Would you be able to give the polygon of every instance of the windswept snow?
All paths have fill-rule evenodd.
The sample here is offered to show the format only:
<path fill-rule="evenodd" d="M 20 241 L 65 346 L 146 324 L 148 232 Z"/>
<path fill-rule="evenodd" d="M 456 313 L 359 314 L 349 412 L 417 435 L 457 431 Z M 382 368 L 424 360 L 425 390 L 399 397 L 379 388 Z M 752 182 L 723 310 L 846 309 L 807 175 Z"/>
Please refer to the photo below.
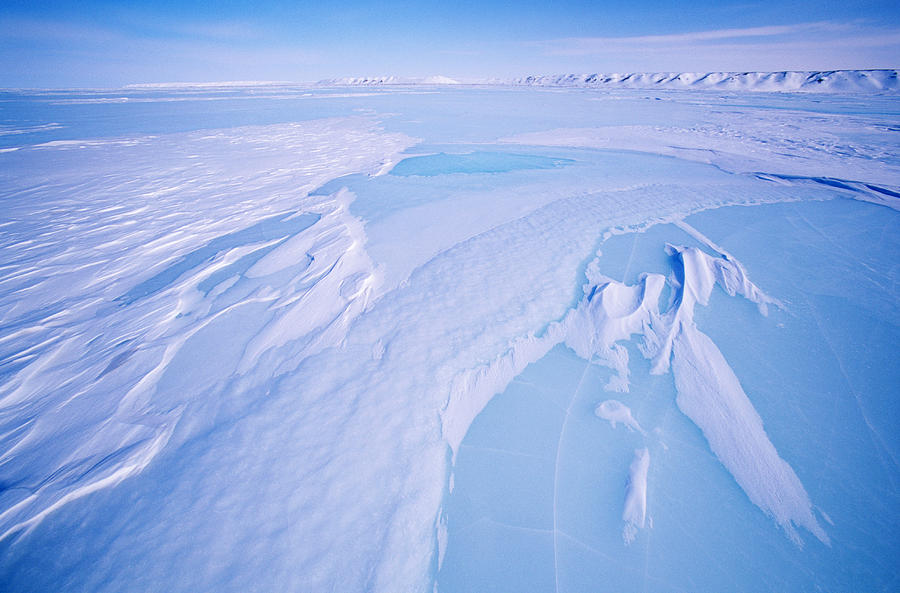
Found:
<path fill-rule="evenodd" d="M 895 201 L 900 192 L 896 115 L 889 97 L 734 95 L 456 87 L 436 79 L 423 95 L 375 79 L 384 89 L 290 89 L 253 101 L 206 101 L 216 89 L 136 89 L 154 103 L 60 103 L 114 99 L 120 94 L 96 92 L 13 94 L 8 104 L 35 115 L 8 120 L 0 164 L 0 581 L 10 590 L 172 591 L 319 590 L 357 591 L 770 589 L 783 578 L 801 590 L 846 588 L 846 571 L 823 571 L 822 566 L 867 566 L 853 577 L 875 591 L 893 583 L 898 473 L 890 353 L 898 335 Z M 725 569 L 709 560 L 715 552 L 730 560 Z M 764 210 L 771 225 L 750 224 Z"/>
<path fill-rule="evenodd" d="M 63 504 L 141 471 L 165 446 L 186 408 L 200 404 L 204 393 L 231 377 L 265 366 L 259 359 L 266 351 L 302 337 L 306 354 L 341 341 L 347 322 L 363 310 L 377 274 L 361 248 L 359 221 L 347 215 L 347 194 L 306 199 L 304 194 L 339 172 L 373 171 L 411 142 L 403 136 L 382 134 L 371 122 L 355 119 L 334 120 L 130 140 L 46 143 L 21 152 L 31 175 L 5 188 L 4 267 L 0 280 L 5 297 L 2 352 L 7 375 L 0 391 L 2 407 L 13 414 L 4 419 L 3 480 L 17 485 L 4 491 L 0 533 L 2 539 L 34 525 Z M 103 172 L 83 189 L 75 185 L 85 167 Z M 62 152 L 75 144 L 81 149 L 74 158 L 65 158 Z M 236 326 L 248 335 L 238 340 Z M 58 186 L 74 188 L 59 195 Z"/>

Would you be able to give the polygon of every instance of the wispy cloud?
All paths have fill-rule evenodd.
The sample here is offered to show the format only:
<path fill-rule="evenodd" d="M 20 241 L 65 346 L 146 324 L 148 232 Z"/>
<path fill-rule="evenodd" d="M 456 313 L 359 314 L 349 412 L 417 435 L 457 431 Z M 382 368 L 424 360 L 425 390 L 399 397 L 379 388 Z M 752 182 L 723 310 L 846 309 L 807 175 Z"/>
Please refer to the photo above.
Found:
<path fill-rule="evenodd" d="M 843 22 L 822 21 L 787 25 L 720 29 L 673 34 L 624 37 L 588 37 L 553 39 L 532 42 L 527 45 L 547 63 L 559 63 L 551 68 L 567 71 L 577 68 L 595 71 L 670 71 L 830 69 L 847 68 L 897 68 L 900 52 L 900 27 L 873 26 L 863 21 Z"/>
<path fill-rule="evenodd" d="M 857 28 L 854 24 L 827 22 L 813 22 L 789 25 L 779 25 L 744 28 L 732 28 L 673 34 L 624 37 L 588 37 L 556 39 L 534 42 L 534 44 L 545 49 L 546 53 L 553 55 L 583 55 L 606 52 L 612 49 L 635 48 L 653 48 L 702 44 L 715 41 L 779 38 L 800 35 L 805 36 L 819 34 L 831 36 L 837 34 L 850 32 Z"/>

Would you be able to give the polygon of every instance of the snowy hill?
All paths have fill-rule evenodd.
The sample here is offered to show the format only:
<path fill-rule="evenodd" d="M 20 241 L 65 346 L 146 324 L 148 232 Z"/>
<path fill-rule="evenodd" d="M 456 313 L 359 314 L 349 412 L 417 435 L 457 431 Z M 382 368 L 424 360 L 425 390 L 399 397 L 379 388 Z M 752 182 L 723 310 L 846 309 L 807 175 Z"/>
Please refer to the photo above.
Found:
<path fill-rule="evenodd" d="M 877 70 L 790 71 L 770 72 L 717 72 L 697 73 L 679 72 L 536 75 L 511 79 L 496 78 L 479 81 L 479 84 L 510 86 L 573 87 L 579 88 L 684 89 L 774 92 L 824 92 L 847 93 L 896 92 L 900 89 L 900 72 L 896 69 Z M 317 84 L 327 86 L 449 85 L 462 82 L 442 76 L 433 76 L 422 78 L 414 78 L 391 76 L 349 77 L 322 80 Z"/>
<path fill-rule="evenodd" d="M 432 85 L 451 85 L 460 84 L 459 81 L 443 76 L 435 75 L 422 78 L 414 78 L 391 76 L 363 77 L 348 77 L 323 80 L 318 83 L 321 85 L 346 86 L 344 85 L 357 86 L 388 85 L 413 85 L 417 84 Z"/>
<path fill-rule="evenodd" d="M 790 71 L 768 72 L 653 73 L 576 74 L 560 75 L 530 76 L 509 81 L 513 85 L 561 87 L 702 89 L 784 92 L 800 91 L 809 92 L 895 92 L 900 90 L 897 69 L 885 70 Z"/>
<path fill-rule="evenodd" d="M 285 86 L 295 84 L 287 81 L 221 81 L 219 82 L 173 82 L 151 83 L 138 83 L 126 85 L 122 88 L 128 89 L 153 90 L 209 89 L 230 88 L 245 88 L 262 87 Z"/>

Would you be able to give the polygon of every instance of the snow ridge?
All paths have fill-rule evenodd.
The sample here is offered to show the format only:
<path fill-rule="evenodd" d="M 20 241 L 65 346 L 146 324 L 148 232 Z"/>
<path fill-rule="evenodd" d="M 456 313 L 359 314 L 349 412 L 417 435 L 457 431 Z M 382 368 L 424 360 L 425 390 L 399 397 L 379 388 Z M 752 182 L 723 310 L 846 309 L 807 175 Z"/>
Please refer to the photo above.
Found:
<path fill-rule="evenodd" d="M 696 89 L 777 92 L 896 92 L 900 90 L 899 73 L 896 69 L 879 70 L 788 71 L 772 72 L 722 72 L 692 73 L 686 72 L 586 74 L 573 74 L 528 76 L 511 80 L 507 84 L 519 86 L 574 87 L 616 89 L 622 88 L 643 89 Z"/>

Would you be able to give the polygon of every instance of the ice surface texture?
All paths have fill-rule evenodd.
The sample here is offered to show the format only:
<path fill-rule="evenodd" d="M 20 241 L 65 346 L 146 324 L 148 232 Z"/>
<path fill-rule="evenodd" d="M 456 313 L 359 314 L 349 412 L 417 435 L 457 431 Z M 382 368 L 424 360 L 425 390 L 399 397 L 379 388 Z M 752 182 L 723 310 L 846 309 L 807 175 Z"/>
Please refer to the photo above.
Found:
<path fill-rule="evenodd" d="M 758 406 L 758 386 L 712 307 L 697 307 L 727 294 L 742 295 L 760 328 L 757 306 L 791 309 L 813 294 L 782 300 L 791 287 L 741 253 L 736 258 L 711 239 L 724 226 L 680 222 L 725 207 L 858 198 L 878 203 L 885 222 L 875 249 L 891 249 L 898 167 L 895 116 L 888 98 L 732 98 L 709 94 L 658 96 L 522 89 L 373 89 L 368 92 L 262 88 L 6 93 L 11 133 L 0 137 L 1 249 L 0 294 L 0 579 L 9 590 L 273 590 L 432 591 L 442 562 L 476 561 L 456 539 L 448 501 L 466 476 L 462 463 L 472 422 L 531 365 L 566 345 L 584 358 L 574 377 L 603 391 L 588 402 L 564 372 L 540 430 L 517 432 L 529 446 L 556 446 L 550 460 L 534 455 L 492 467 L 495 475 L 515 478 L 512 470 L 540 457 L 545 484 L 531 491 L 523 481 L 507 500 L 507 522 L 536 524 L 545 561 L 534 582 L 562 588 L 590 565 L 554 551 L 611 531 L 617 548 L 637 553 L 649 538 L 671 538 L 673 521 L 729 523 L 719 495 L 747 503 L 740 512 L 765 522 L 755 535 L 783 555 L 796 548 L 769 520 L 818 555 L 857 549 L 883 563 L 897 542 L 867 527 L 863 538 L 840 509 L 853 493 L 828 496 L 844 460 L 834 453 L 820 475 L 815 452 L 853 440 L 833 418 L 803 439 L 791 433 L 784 416 L 847 415 L 840 398 Z M 896 504 L 896 441 L 882 423 L 892 409 L 867 396 L 882 384 L 843 357 L 847 380 L 868 423 L 865 454 L 878 453 L 859 484 L 871 509 Z M 868 291 L 835 290 L 836 296 L 889 321 L 896 307 L 896 270 L 835 241 L 833 260 L 847 278 L 866 273 Z M 571 491 L 559 445 L 579 430 L 582 411 L 591 421 L 590 430 L 622 439 L 623 450 L 594 456 L 615 478 Z M 679 461 L 670 464 L 652 405 L 641 405 L 634 388 L 671 366 L 672 400 L 699 428 L 691 447 L 668 443 Z M 682 513 L 654 490 L 698 465 L 708 469 L 707 515 Z M 650 233 L 666 222 L 680 237 L 654 249 L 656 268 L 629 251 L 603 257 L 596 248 L 630 232 Z M 572 496 L 586 503 L 597 487 L 614 493 L 579 522 L 561 512 Z M 893 341 L 892 321 L 859 325 L 882 341 Z M 811 508 L 825 500 L 836 525 L 824 525 Z M 481 562 L 496 566 L 502 553 L 502 537 Z M 806 385 L 812 361 L 800 377 L 786 372 L 786 383 Z M 823 333 L 846 327 L 821 313 Z M 602 269 L 618 265 L 634 274 L 614 279 Z M 846 340 L 838 333 L 826 343 L 838 354 Z M 387 175 L 395 167 L 414 167 L 412 176 Z M 721 546 L 736 546 L 740 536 L 724 533 Z M 872 568 L 869 582 L 886 583 L 883 573 Z M 613 429 L 603 418 L 624 423 L 634 430 Z"/>

